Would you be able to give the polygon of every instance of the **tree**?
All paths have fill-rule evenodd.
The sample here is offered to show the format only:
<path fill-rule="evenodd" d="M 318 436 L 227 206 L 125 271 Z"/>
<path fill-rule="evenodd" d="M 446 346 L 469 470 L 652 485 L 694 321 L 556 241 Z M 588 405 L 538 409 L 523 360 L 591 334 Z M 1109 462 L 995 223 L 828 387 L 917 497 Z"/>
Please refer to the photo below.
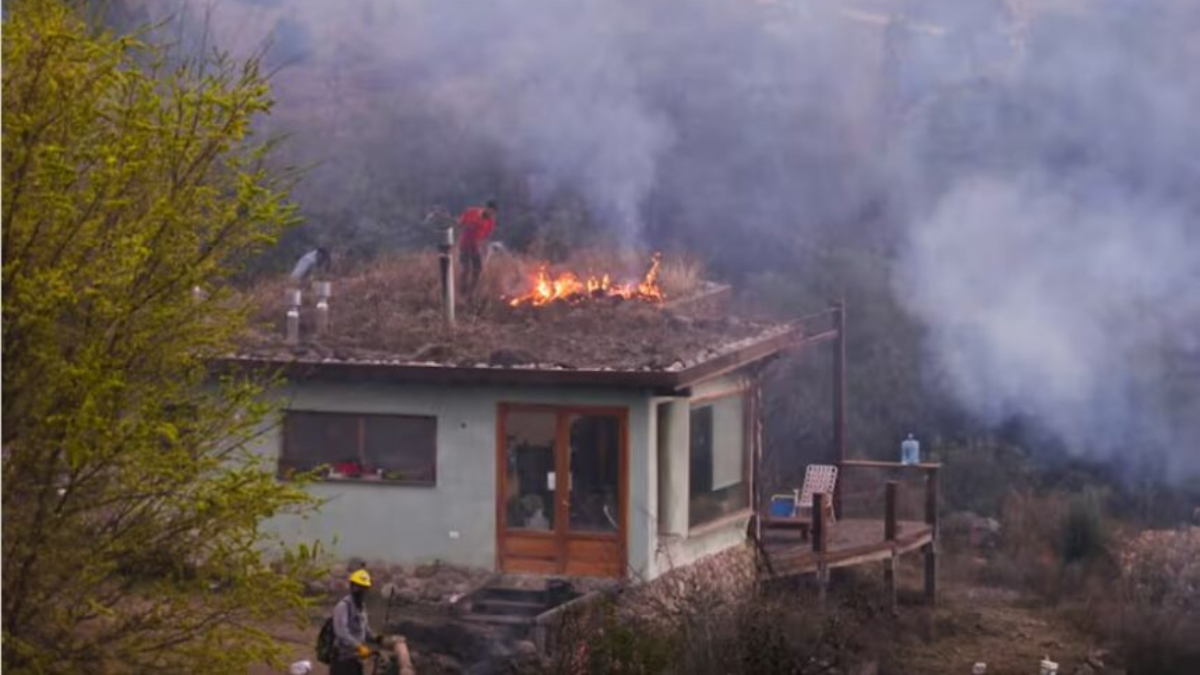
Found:
<path fill-rule="evenodd" d="M 259 528 L 266 517 L 310 508 L 310 499 L 296 484 L 280 483 L 249 448 L 266 419 L 259 386 L 243 379 L 210 377 L 209 358 L 229 352 L 247 314 L 230 280 L 250 257 L 267 246 L 294 220 L 286 175 L 270 172 L 263 163 L 272 144 L 254 136 L 254 119 L 270 111 L 269 88 L 256 58 L 241 63 L 216 53 L 187 58 L 132 36 L 117 36 L 87 22 L 84 4 L 56 0 L 21 0 L 8 6 L 3 37 L 3 664 L 6 672 L 236 672 L 277 652 L 261 621 L 302 612 L 305 556 L 281 546 Z"/>

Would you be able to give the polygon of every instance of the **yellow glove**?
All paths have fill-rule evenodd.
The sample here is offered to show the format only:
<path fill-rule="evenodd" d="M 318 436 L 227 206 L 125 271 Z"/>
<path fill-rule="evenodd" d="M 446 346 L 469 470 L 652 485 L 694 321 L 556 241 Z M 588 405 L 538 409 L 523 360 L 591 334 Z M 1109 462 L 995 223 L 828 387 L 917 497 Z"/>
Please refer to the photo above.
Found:
<path fill-rule="evenodd" d="M 357 648 L 357 654 L 360 659 L 366 659 L 370 657 L 371 652 L 369 648 L 364 644 L 359 644 Z"/>

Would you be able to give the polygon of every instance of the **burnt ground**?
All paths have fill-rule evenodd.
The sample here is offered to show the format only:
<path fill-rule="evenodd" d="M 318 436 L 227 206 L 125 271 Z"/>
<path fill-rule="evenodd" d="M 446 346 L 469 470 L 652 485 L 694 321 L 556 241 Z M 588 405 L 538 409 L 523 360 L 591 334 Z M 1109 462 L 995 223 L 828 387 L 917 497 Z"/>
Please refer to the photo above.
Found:
<path fill-rule="evenodd" d="M 292 350 L 283 345 L 286 279 L 274 279 L 259 284 L 249 294 L 254 306 L 254 325 L 241 346 L 241 356 L 420 363 L 465 366 L 540 366 L 556 368 L 639 370 L 678 370 L 715 356 L 756 337 L 766 337 L 784 328 L 777 322 L 735 315 L 718 302 L 680 302 L 713 291 L 717 285 L 695 281 L 679 288 L 662 304 L 616 298 L 587 299 L 572 303 L 560 301 L 540 307 L 528 306 L 510 307 L 505 289 L 522 285 L 501 279 L 520 275 L 510 267 L 492 265 L 475 295 L 459 302 L 457 327 L 451 330 L 446 327 L 440 305 L 436 267 L 427 256 L 389 260 L 333 278 L 329 334 L 315 338 L 313 299 L 308 291 L 301 313 L 303 344 Z"/>

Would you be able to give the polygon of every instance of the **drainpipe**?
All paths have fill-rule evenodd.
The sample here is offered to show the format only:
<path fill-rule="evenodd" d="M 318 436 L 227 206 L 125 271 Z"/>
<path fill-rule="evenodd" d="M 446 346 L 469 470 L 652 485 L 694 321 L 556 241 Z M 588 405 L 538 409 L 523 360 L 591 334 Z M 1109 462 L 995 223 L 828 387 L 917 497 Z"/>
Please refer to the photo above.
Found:
<path fill-rule="evenodd" d="M 302 293 L 299 289 L 288 289 L 285 294 L 285 298 L 289 307 L 286 314 L 286 324 L 285 343 L 289 346 L 295 346 L 299 344 L 300 336 L 300 314 L 299 310 L 301 305 Z"/>
<path fill-rule="evenodd" d="M 453 328 L 455 324 L 455 282 L 453 253 L 454 249 L 454 227 L 447 227 L 444 242 L 439 246 L 440 252 L 440 268 L 444 317 L 447 327 Z"/>
<path fill-rule="evenodd" d="M 327 335 L 329 328 L 329 302 L 331 295 L 331 282 L 327 281 L 316 281 L 313 285 L 317 297 L 315 323 L 316 331 L 317 335 L 323 337 Z"/>

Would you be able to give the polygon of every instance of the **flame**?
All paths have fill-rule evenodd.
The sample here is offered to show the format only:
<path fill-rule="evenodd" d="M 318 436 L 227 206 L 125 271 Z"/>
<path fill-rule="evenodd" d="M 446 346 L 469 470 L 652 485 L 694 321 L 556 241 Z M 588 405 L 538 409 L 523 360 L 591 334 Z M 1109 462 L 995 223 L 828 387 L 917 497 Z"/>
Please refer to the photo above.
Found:
<path fill-rule="evenodd" d="M 546 265 L 542 265 L 531 280 L 531 290 L 508 301 L 514 307 L 525 305 L 542 306 L 556 301 L 579 302 L 595 298 L 612 297 L 649 302 L 659 302 L 665 297 L 658 283 L 659 270 L 661 263 L 661 253 L 656 253 L 652 258 L 650 266 L 644 277 L 637 283 L 614 283 L 608 273 L 598 276 L 590 276 L 585 279 L 569 271 L 552 276 Z"/>

